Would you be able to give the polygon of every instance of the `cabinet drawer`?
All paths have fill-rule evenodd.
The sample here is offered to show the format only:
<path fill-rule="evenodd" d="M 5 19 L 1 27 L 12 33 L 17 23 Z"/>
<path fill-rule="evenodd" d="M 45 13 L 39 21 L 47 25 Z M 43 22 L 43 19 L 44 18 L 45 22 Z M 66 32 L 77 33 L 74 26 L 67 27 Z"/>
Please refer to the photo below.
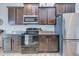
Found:
<path fill-rule="evenodd" d="M 39 39 L 39 51 L 42 52 L 47 52 L 48 50 L 48 39 L 44 36 L 40 36 Z"/>

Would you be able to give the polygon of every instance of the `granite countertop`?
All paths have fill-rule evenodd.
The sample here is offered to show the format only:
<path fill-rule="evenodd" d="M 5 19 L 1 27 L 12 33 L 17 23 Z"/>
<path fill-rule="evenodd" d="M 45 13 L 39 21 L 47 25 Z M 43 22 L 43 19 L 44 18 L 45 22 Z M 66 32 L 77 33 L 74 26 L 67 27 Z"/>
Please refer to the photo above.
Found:
<path fill-rule="evenodd" d="M 39 31 L 39 35 L 58 35 L 58 34 L 52 31 Z"/>
<path fill-rule="evenodd" d="M 37 35 L 57 35 L 59 34 L 52 31 L 39 31 L 39 34 Z M 20 35 L 26 32 L 24 31 L 11 31 L 13 32 L 9 32 L 5 34 L 12 35 Z"/>
<path fill-rule="evenodd" d="M 5 34 L 12 35 L 22 35 L 20 34 L 25 33 L 25 31 L 13 31 L 9 32 L 5 32 Z"/>

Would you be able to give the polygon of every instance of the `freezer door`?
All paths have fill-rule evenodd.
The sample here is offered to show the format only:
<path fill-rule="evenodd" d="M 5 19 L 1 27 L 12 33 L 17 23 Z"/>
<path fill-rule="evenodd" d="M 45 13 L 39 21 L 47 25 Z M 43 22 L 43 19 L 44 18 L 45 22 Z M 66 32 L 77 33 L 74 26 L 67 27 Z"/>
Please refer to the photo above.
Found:
<path fill-rule="evenodd" d="M 78 47 L 77 45 L 79 42 L 79 40 L 64 40 L 64 45 L 63 50 L 64 48 L 63 53 L 63 55 L 66 56 L 77 56 L 79 54 L 77 53 L 78 49 L 77 51 Z"/>

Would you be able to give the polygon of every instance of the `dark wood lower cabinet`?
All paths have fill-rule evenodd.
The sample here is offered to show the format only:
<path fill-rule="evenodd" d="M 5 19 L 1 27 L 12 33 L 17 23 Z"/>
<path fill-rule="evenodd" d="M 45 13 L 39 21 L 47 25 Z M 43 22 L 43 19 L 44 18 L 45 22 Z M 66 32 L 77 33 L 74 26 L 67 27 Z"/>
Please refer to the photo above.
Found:
<path fill-rule="evenodd" d="M 55 52 L 59 52 L 59 41 L 58 36 L 48 35 L 40 35 L 39 38 L 39 52 L 51 52 L 49 53 Z"/>
<path fill-rule="evenodd" d="M 19 39 L 21 39 L 18 35 L 14 36 L 16 35 L 12 35 L 10 39 L 11 43 L 10 41 L 11 45 L 10 43 L 11 47 L 11 52 L 16 53 L 20 53 L 21 51 L 21 40 Z"/>
<path fill-rule="evenodd" d="M 51 52 L 57 52 L 59 48 L 58 47 L 59 43 L 57 42 L 59 42 L 57 37 L 55 36 L 49 36 L 48 41 L 48 51 Z"/>
<path fill-rule="evenodd" d="M 24 46 L 21 46 L 21 40 L 20 36 L 16 35 L 14 35 L 10 36 L 8 39 L 7 37 L 5 41 L 4 39 L 4 44 L 5 42 L 4 47 L 4 51 L 7 52 L 18 53 L 22 52 L 20 53 L 38 53 L 42 52 L 46 53 L 59 52 L 59 39 L 57 38 L 60 38 L 56 35 L 39 35 L 39 36 L 38 40 L 39 38 L 38 42 L 40 43 L 35 46 L 28 47 Z M 5 43 L 6 42 L 8 43 Z"/>
<path fill-rule="evenodd" d="M 12 41 L 13 39 L 12 44 L 12 51 L 14 52 L 18 52 L 16 53 L 21 52 L 21 45 L 20 38 L 17 36 L 16 36 L 14 37 L 13 37 Z"/>
<path fill-rule="evenodd" d="M 39 36 L 39 52 L 47 52 L 48 50 L 48 39 L 44 36 Z"/>

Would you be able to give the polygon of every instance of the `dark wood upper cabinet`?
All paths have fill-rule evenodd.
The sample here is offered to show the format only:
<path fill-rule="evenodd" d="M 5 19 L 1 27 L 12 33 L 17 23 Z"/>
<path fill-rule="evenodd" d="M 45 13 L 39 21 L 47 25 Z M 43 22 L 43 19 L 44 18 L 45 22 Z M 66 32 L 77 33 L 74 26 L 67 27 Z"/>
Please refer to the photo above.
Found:
<path fill-rule="evenodd" d="M 56 22 L 55 18 L 56 19 L 55 17 L 56 15 L 55 11 L 56 13 L 55 9 L 57 8 L 53 7 L 39 7 L 39 3 L 24 3 L 24 7 L 8 7 L 8 20 L 9 24 L 14 25 L 23 25 L 24 23 L 24 19 L 27 18 L 26 20 L 30 19 L 29 20 L 31 19 L 32 20 L 31 23 L 32 21 L 37 22 L 37 25 L 39 22 L 39 25 L 54 25 Z M 37 21 L 34 21 L 34 17 L 36 20 Z"/>
<path fill-rule="evenodd" d="M 23 23 L 23 7 L 8 7 L 8 23 L 12 25 L 22 25 Z"/>
<path fill-rule="evenodd" d="M 61 5 L 63 4 L 57 4 L 55 5 L 56 9 L 56 14 L 66 13 L 65 12 L 65 4 Z"/>
<path fill-rule="evenodd" d="M 38 20 L 39 24 L 44 25 L 51 25 L 55 24 L 55 8 L 53 7 L 39 7 L 39 19 L 38 17 L 39 21 Z"/>
<path fill-rule="evenodd" d="M 20 25 L 24 24 L 23 23 L 23 13 L 24 15 L 23 10 L 24 8 L 22 6 L 21 8 L 17 8 L 17 16 L 15 22 L 15 24 Z"/>
<path fill-rule="evenodd" d="M 56 17 L 55 12 L 55 8 L 48 8 L 48 21 L 47 21 L 49 25 L 54 24 L 55 24 L 55 15 Z"/>
<path fill-rule="evenodd" d="M 56 14 L 68 13 L 72 13 L 75 12 L 75 3 L 57 3 L 55 4 L 56 10 Z"/>
<path fill-rule="evenodd" d="M 38 8 L 39 4 L 37 3 L 24 3 L 24 15 L 38 15 Z"/>
<path fill-rule="evenodd" d="M 70 3 L 72 4 L 66 4 L 66 13 L 70 13 L 75 12 L 75 4 L 73 3 L 74 4 Z"/>
<path fill-rule="evenodd" d="M 16 24 L 15 23 L 15 19 L 16 17 L 15 14 L 16 16 L 15 12 L 16 14 L 16 9 L 12 7 L 13 8 L 9 7 L 8 10 L 8 23 L 12 25 Z"/>
<path fill-rule="evenodd" d="M 47 14 L 47 8 L 39 8 L 39 19 L 38 17 L 39 24 L 45 24 L 43 25 L 47 24 L 47 17 L 48 19 Z"/>

